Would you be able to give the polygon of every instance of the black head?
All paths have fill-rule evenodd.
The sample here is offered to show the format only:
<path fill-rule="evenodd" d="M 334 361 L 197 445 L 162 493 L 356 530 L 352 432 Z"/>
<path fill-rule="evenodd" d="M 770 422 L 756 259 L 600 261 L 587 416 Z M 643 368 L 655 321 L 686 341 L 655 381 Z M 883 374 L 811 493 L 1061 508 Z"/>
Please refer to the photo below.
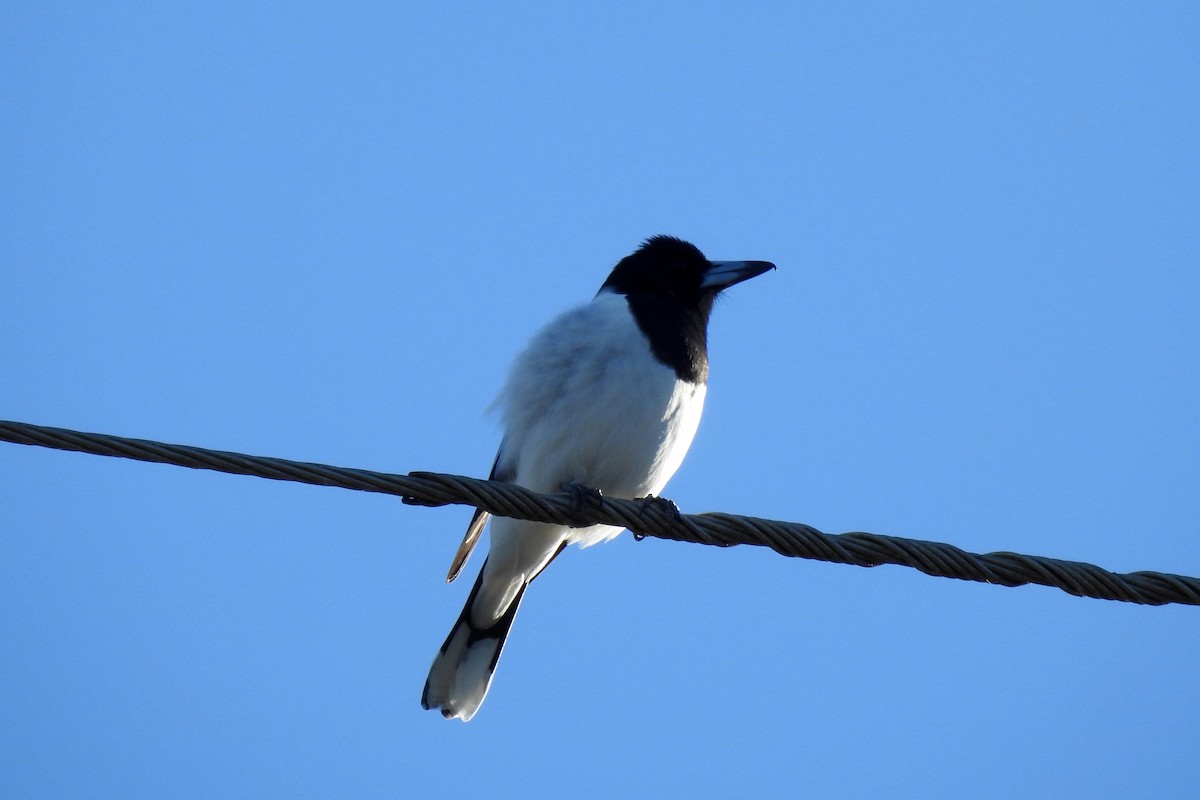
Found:
<path fill-rule="evenodd" d="M 619 262 L 601 288 L 625 296 L 636 321 L 659 360 L 673 368 L 681 379 L 704 383 L 708 370 L 706 338 L 708 322 L 715 298 L 724 289 L 774 268 L 773 263 L 758 261 L 711 262 L 694 245 L 677 238 L 659 235 L 646 240 L 639 249 Z"/>
<path fill-rule="evenodd" d="M 682 297 L 696 296 L 703 276 L 709 266 L 709 262 L 697 247 L 680 239 L 661 235 L 647 239 L 637 251 L 621 260 L 609 275 L 602 288 L 622 294 L 648 293 Z"/>

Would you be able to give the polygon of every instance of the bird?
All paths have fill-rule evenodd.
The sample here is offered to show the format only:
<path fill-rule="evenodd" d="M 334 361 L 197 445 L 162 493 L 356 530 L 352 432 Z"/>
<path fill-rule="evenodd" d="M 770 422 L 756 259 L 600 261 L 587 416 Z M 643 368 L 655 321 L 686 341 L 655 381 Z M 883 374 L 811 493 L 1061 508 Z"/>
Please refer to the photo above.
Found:
<path fill-rule="evenodd" d="M 538 493 L 580 492 L 627 499 L 655 498 L 680 466 L 697 430 L 706 394 L 708 376 L 707 327 L 715 299 L 725 289 L 776 268 L 766 261 L 709 261 L 695 245 L 673 236 L 655 235 L 617 263 L 591 302 L 560 314 L 536 333 L 514 362 L 495 405 L 500 408 L 504 431 L 489 479 L 516 483 Z M 470 721 L 486 697 L 508 634 L 528 586 L 570 543 L 585 547 L 613 539 L 623 529 L 609 524 L 580 528 L 497 517 L 491 521 L 489 551 L 463 609 L 433 661 L 420 701 L 425 709 L 438 709 L 444 718 Z M 458 577 L 491 515 L 477 508 L 450 569 L 448 583 Z"/>

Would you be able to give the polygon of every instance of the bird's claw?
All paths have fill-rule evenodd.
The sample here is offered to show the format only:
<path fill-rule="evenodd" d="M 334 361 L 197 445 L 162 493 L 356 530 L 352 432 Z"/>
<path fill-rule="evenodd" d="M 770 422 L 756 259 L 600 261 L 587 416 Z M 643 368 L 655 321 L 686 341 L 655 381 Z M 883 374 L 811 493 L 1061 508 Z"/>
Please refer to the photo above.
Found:
<path fill-rule="evenodd" d="M 652 495 L 648 495 L 638 500 L 641 505 L 640 513 L 644 516 L 649 511 L 653 509 L 659 509 L 668 517 L 673 521 L 681 518 L 681 513 L 677 505 L 671 500 L 667 498 Z M 633 532 L 635 540 L 640 541 L 645 538 L 645 534 Z"/>
<path fill-rule="evenodd" d="M 562 483 L 560 490 L 570 495 L 572 499 L 573 509 L 576 517 L 585 511 L 593 501 L 598 505 L 603 505 L 604 496 L 599 489 L 586 486 L 573 480 Z M 595 524 L 590 521 L 580 518 L 581 525 Z"/>

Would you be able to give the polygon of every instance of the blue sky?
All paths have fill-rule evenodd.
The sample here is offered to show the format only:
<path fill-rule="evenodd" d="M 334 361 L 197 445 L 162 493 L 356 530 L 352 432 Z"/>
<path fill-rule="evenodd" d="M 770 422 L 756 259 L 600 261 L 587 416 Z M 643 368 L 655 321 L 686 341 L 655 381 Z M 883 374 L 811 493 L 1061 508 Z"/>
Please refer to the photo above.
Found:
<path fill-rule="evenodd" d="M 780 270 L 732 290 L 712 320 L 709 403 L 694 448 L 666 492 L 687 512 L 718 510 L 806 522 L 831 532 L 861 530 L 1088 561 L 1113 569 L 1200 574 L 1200 15 L 1194 4 L 606 4 L 200 5 L 127 4 L 103 8 L 39 2 L 0 13 L 0 418 L 381 470 L 486 474 L 500 434 L 487 410 L 517 349 L 554 312 L 589 299 L 613 263 L 655 232 L 689 237 L 712 258 L 774 260 Z M 10 797 L 728 796 L 1069 797 L 1181 795 L 1200 781 L 1200 640 L 1194 607 L 1147 608 L 932 578 L 894 566 L 870 570 L 627 537 L 561 558 L 530 591 L 486 705 L 471 724 L 448 723 L 418 706 L 424 675 L 470 586 L 442 580 L 470 511 L 410 508 L 391 498 L 0 444 L 0 788 Z"/>

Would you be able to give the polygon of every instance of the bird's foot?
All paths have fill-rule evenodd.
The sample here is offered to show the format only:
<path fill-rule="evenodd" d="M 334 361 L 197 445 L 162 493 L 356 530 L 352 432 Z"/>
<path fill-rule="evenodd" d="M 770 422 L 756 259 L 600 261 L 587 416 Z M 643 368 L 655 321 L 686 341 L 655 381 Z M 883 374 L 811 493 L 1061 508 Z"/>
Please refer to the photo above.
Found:
<path fill-rule="evenodd" d="M 652 495 L 648 495 L 638 500 L 641 505 L 640 513 L 644 516 L 648 512 L 659 511 L 673 521 L 681 519 L 681 513 L 677 505 L 671 499 Z M 633 532 L 636 541 L 640 541 L 645 538 L 645 534 Z"/>
<path fill-rule="evenodd" d="M 599 489 L 586 486 L 573 480 L 562 483 L 560 490 L 570 495 L 572 499 L 573 510 L 577 517 L 583 513 L 594 501 L 597 506 L 603 506 L 604 496 Z M 575 527 L 585 527 L 596 523 L 580 517 L 580 524 Z"/>

